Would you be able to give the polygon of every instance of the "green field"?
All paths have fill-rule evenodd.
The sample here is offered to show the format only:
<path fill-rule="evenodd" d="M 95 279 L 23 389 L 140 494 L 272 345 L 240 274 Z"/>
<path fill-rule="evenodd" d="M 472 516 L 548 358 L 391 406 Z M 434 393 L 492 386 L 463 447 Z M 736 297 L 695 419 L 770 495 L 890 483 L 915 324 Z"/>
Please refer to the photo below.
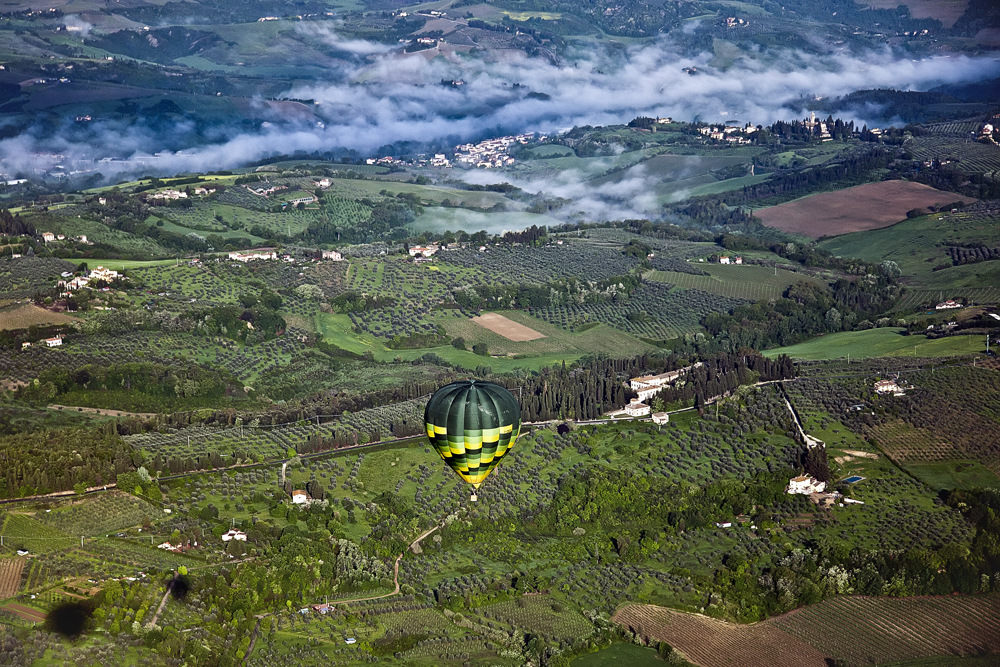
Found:
<path fill-rule="evenodd" d="M 74 258 L 66 258 L 66 261 L 77 263 L 86 262 L 90 268 L 95 268 L 101 266 L 119 271 L 133 269 L 166 266 L 170 266 L 178 264 L 183 260 L 174 259 L 152 260 L 134 260 L 112 259 Z"/>
<path fill-rule="evenodd" d="M 696 265 L 712 275 L 702 276 L 679 272 L 654 270 L 646 273 L 643 277 L 649 280 L 674 284 L 685 289 L 695 289 L 719 295 L 756 301 L 778 299 L 791 284 L 803 281 L 818 284 L 825 283 L 822 279 L 806 274 L 762 266 L 705 264 Z"/>
<path fill-rule="evenodd" d="M 617 667 L 621 665 L 627 665 L 631 667 L 661 667 L 666 664 L 653 649 L 625 643 L 616 643 L 597 652 L 576 658 L 571 662 L 572 667 Z"/>
<path fill-rule="evenodd" d="M 429 348 L 407 349 L 390 349 L 369 333 L 352 331 L 352 323 L 347 315 L 320 313 L 315 316 L 316 329 L 328 343 L 357 354 L 371 353 L 377 361 L 389 362 L 398 359 L 405 361 L 417 359 L 428 353 L 432 353 L 448 362 L 472 369 L 481 366 L 491 366 L 495 372 L 509 372 L 515 369 L 536 370 L 563 362 L 570 363 L 589 353 L 580 347 L 568 346 L 560 352 L 540 353 L 529 357 L 481 356 L 469 351 L 457 349 L 451 345 Z M 608 346 L 607 338 L 598 330 L 594 335 L 579 334 L 582 346 L 590 348 L 604 348 Z M 609 328 L 602 328 L 604 332 L 613 332 L 615 340 L 627 339 L 632 344 L 646 348 L 642 343 Z M 496 335 L 484 329 L 480 335 L 485 341 Z M 481 328 L 470 321 L 471 326 Z M 518 345 L 509 341 L 508 345 Z M 630 350 L 621 354 L 631 354 Z M 564 336 L 573 336 L 564 332 Z"/>
<path fill-rule="evenodd" d="M 997 244 L 997 221 L 993 218 L 979 214 L 960 211 L 938 213 L 905 220 L 890 227 L 838 236 L 821 241 L 819 247 L 837 256 L 857 258 L 872 262 L 896 261 L 905 277 L 916 286 L 932 289 L 947 289 L 951 287 L 977 287 L 1000 284 L 1000 261 L 995 260 L 953 267 L 950 257 L 946 253 L 946 246 L 981 242 L 990 248 Z"/>
<path fill-rule="evenodd" d="M 576 355 L 580 353 L 603 354 L 610 356 L 622 356 L 651 352 L 656 348 L 627 334 L 602 324 L 578 333 L 573 333 L 518 311 L 501 311 L 501 315 L 526 326 L 546 336 L 537 340 L 518 342 L 512 341 L 466 318 L 441 318 L 440 322 L 452 338 L 463 337 L 469 349 L 474 343 L 486 343 L 491 354 L 502 355 L 532 356 L 558 354 Z"/>
<path fill-rule="evenodd" d="M 331 178 L 331 184 L 327 193 L 348 197 L 367 197 L 379 195 L 384 190 L 390 197 L 401 193 L 414 194 L 424 202 L 439 203 L 447 199 L 457 205 L 479 208 L 489 208 L 499 203 L 515 207 L 515 203 L 501 194 L 487 191 L 472 191 L 440 186 L 403 183 L 387 180 L 364 180 L 337 178 Z"/>
<path fill-rule="evenodd" d="M 906 462 L 902 464 L 906 470 L 922 481 L 935 489 L 952 489 L 957 488 L 970 489 L 990 487 L 997 488 L 1000 484 L 1000 479 L 995 474 L 978 462 L 966 460 L 951 460 L 939 462 Z"/>
<path fill-rule="evenodd" d="M 570 147 L 557 144 L 546 144 L 528 149 L 526 152 L 532 159 L 546 159 L 558 157 L 566 157 L 575 155 L 574 151 Z"/>
<path fill-rule="evenodd" d="M 765 351 L 764 355 L 770 357 L 786 354 L 796 359 L 811 360 L 826 360 L 844 358 L 858 359 L 885 356 L 946 357 L 974 354 L 984 349 L 983 339 L 977 336 L 954 336 L 931 340 L 922 335 L 903 336 L 903 329 L 893 328 L 881 328 L 869 330 L 828 334 L 799 344 Z"/>

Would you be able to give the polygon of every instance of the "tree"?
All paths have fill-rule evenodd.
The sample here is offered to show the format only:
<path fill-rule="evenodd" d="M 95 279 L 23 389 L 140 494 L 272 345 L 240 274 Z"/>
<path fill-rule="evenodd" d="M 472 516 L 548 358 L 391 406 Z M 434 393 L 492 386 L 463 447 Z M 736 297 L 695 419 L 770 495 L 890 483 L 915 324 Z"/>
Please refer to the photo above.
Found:
<path fill-rule="evenodd" d="M 487 345 L 484 343 L 477 343 L 473 345 L 472 350 L 476 354 L 482 356 L 488 356 L 489 354 Z"/>
<path fill-rule="evenodd" d="M 312 284 L 304 284 L 295 288 L 295 293 L 300 297 L 311 300 L 320 300 L 324 297 L 322 290 L 319 286 Z"/>
<path fill-rule="evenodd" d="M 884 260 L 879 265 L 879 270 L 885 275 L 894 279 L 898 278 L 902 275 L 902 271 L 896 262 L 891 260 Z"/>

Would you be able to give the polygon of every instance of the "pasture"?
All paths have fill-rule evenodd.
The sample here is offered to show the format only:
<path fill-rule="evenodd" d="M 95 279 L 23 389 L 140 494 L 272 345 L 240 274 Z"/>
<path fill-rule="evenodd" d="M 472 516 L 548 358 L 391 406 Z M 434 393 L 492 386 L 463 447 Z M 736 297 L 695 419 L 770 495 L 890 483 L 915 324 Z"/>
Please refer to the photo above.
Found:
<path fill-rule="evenodd" d="M 318 331 L 328 343 L 357 354 L 371 353 L 378 361 L 392 361 L 398 358 L 407 361 L 432 353 L 449 362 L 468 368 L 491 366 L 495 372 L 504 372 L 518 368 L 537 370 L 545 366 L 574 361 L 584 355 L 601 353 L 616 356 L 626 356 L 652 350 L 652 346 L 610 327 L 603 326 L 578 333 L 567 332 L 517 311 L 504 311 L 505 316 L 543 334 L 542 338 L 521 342 L 512 341 L 477 324 L 468 318 L 439 315 L 430 320 L 444 327 L 450 337 L 463 337 L 468 348 L 479 342 L 486 343 L 491 356 L 482 356 L 448 345 L 428 348 L 406 349 L 390 349 L 383 341 L 367 332 L 355 330 L 348 315 L 318 313 L 314 320 Z"/>
<path fill-rule="evenodd" d="M 1000 220 L 995 213 L 962 210 L 954 212 L 946 211 L 904 220 L 889 228 L 846 234 L 821 241 L 819 246 L 837 256 L 858 258 L 869 262 L 896 261 L 905 279 L 916 286 L 925 286 L 929 288 L 970 287 L 997 284 L 994 276 L 992 280 L 985 274 L 998 272 L 1000 263 L 994 260 L 952 267 L 953 262 L 947 251 L 949 247 L 983 245 L 990 248 L 997 244 L 997 226 Z"/>
<path fill-rule="evenodd" d="M 653 346 L 607 325 L 600 324 L 577 331 L 566 330 L 520 311 L 502 311 L 504 317 L 539 334 L 536 338 L 524 341 L 515 341 L 499 333 L 484 328 L 472 318 L 449 318 L 440 321 L 451 337 L 463 337 L 469 347 L 476 343 L 486 343 L 490 354 L 504 356 L 567 355 L 567 360 L 586 353 L 603 354 L 614 357 L 638 354 L 654 350 Z"/>
<path fill-rule="evenodd" d="M 901 181 L 886 181 L 879 183 L 872 183 L 832 192 L 826 192 L 808 196 L 775 206 L 756 210 L 753 214 L 767 226 L 815 239 L 823 237 L 888 227 L 905 219 L 908 210 L 959 201 L 970 202 L 975 200 L 956 194 L 939 190 L 917 183 Z"/>
<path fill-rule="evenodd" d="M 986 467 L 975 461 L 959 459 L 937 462 L 912 462 L 903 464 L 906 470 L 934 489 L 957 489 L 996 488 L 1000 483 L 1000 478 Z"/>
<path fill-rule="evenodd" d="M 932 340 L 922 335 L 903 335 L 903 329 L 889 327 L 828 334 L 798 344 L 764 351 L 764 355 L 770 357 L 786 354 L 793 358 L 812 361 L 850 358 L 857 359 L 887 356 L 932 357 L 949 357 L 970 355 L 982 352 L 984 348 L 983 338 L 976 336 L 951 336 Z"/>
<path fill-rule="evenodd" d="M 662 667 L 664 663 L 652 648 L 641 647 L 634 644 L 620 643 L 615 643 L 606 648 L 577 658 L 570 663 L 572 667 L 616 667 L 620 665 L 628 665 L 632 667 Z"/>

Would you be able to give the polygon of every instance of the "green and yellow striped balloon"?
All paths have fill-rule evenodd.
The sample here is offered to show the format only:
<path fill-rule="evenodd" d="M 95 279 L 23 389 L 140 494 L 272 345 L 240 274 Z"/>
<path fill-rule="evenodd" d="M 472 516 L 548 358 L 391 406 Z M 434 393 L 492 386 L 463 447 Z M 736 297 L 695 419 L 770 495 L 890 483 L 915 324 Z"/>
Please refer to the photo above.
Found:
<path fill-rule="evenodd" d="M 472 380 L 464 380 L 447 385 L 436 391 L 425 408 L 425 424 L 428 438 L 444 461 L 464 480 L 477 488 L 513 447 L 520 430 L 520 408 L 514 396 L 504 388 L 494 383 Z"/>

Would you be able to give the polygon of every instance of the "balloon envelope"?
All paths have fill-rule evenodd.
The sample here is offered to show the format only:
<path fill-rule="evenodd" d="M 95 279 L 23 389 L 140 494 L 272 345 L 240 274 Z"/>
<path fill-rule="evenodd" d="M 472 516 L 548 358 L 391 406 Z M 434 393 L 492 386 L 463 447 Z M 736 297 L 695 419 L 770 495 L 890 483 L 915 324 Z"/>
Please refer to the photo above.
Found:
<path fill-rule="evenodd" d="M 425 422 L 428 438 L 444 461 L 464 480 L 477 488 L 510 450 L 520 431 L 520 408 L 514 396 L 500 385 L 484 381 L 464 380 L 441 387 L 430 399 L 425 409 Z"/>

